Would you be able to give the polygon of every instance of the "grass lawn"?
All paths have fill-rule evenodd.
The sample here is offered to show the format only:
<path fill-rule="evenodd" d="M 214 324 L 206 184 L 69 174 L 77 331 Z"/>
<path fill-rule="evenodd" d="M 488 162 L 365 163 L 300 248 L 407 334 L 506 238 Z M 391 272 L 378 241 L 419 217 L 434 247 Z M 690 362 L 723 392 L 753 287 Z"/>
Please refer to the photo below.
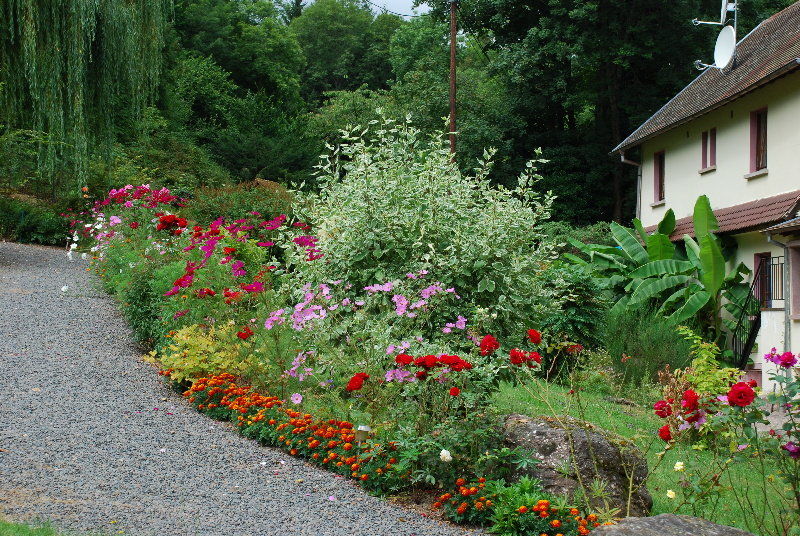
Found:
<path fill-rule="evenodd" d="M 60 533 L 46 525 L 36 527 L 8 522 L 0 519 L 0 536 L 66 536 L 64 533 Z"/>
<path fill-rule="evenodd" d="M 680 503 L 681 473 L 674 471 L 674 462 L 685 462 L 687 472 L 709 471 L 715 462 L 715 457 L 711 452 L 695 450 L 688 445 L 679 443 L 667 451 L 659 463 L 658 453 L 663 451 L 664 443 L 654 435 L 662 424 L 661 420 L 653 414 L 649 403 L 630 406 L 607 400 L 608 395 L 590 391 L 581 391 L 579 399 L 566 388 L 555 384 L 539 381 L 534 384 L 535 396 L 519 386 L 503 385 L 494 402 L 502 413 L 520 413 L 530 415 L 566 415 L 585 420 L 616 434 L 632 440 L 645 452 L 651 473 L 647 486 L 654 500 L 653 515 L 661 513 L 672 513 Z M 754 458 L 752 463 L 735 465 L 727 471 L 721 482 L 726 488 L 719 499 L 713 503 L 695 506 L 685 505 L 676 513 L 699 516 L 720 524 L 737 527 L 762 535 L 778 533 L 774 528 L 777 523 L 768 512 L 762 514 L 763 519 L 747 519 L 730 488 L 748 490 L 748 498 L 752 505 L 763 505 L 776 500 L 775 493 L 765 497 L 761 486 L 751 486 L 752 479 L 768 472 L 756 466 L 760 461 Z M 665 493 L 670 489 L 678 492 L 678 499 L 669 499 Z"/>

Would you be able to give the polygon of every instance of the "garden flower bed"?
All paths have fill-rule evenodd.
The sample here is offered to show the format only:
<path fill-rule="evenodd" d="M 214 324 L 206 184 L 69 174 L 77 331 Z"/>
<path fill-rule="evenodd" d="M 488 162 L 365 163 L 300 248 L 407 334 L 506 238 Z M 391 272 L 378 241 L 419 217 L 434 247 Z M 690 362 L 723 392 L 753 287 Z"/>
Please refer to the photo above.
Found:
<path fill-rule="evenodd" d="M 542 534 L 585 535 L 602 521 L 595 513 L 581 518 L 579 510 L 545 493 L 534 483 L 504 484 L 501 464 L 512 462 L 513 454 L 503 453 L 487 403 L 500 375 L 511 378 L 515 367 L 538 370 L 543 359 L 539 351 L 514 348 L 503 358 L 497 338 L 470 329 L 467 316 L 451 313 L 461 299 L 456 288 L 446 287 L 425 270 L 407 274 L 404 279 L 372 284 L 358 289 L 343 281 L 296 285 L 297 267 L 325 259 L 309 224 L 280 215 L 268 216 L 256 212 L 230 223 L 220 219 L 199 226 L 179 214 L 189 201 L 178 199 L 167 190 L 128 186 L 112 191 L 91 210 L 91 219 L 73 221 L 75 245 L 88 238 L 94 267 L 108 289 L 118 296 L 141 341 L 154 347 L 148 358 L 159 364 L 167 381 L 188 386 L 184 393 L 189 402 L 212 418 L 234 422 L 242 435 L 320 465 L 379 495 L 413 490 L 441 490 L 434 506 L 453 522 L 504 527 L 509 535 L 534 530 Z M 366 330 L 379 323 L 399 342 L 381 347 L 367 359 L 354 362 L 345 354 L 357 344 L 374 343 Z M 474 357 L 430 351 L 443 340 Z M 542 343 L 542 334 L 531 329 L 525 341 L 534 347 Z M 387 402 L 390 398 L 402 401 L 401 420 Z M 481 449 L 492 462 L 476 463 Z M 350 328 L 337 333 L 336 323 Z M 453 438 L 441 437 L 449 427 Z M 321 353 L 334 356 L 325 362 Z"/>

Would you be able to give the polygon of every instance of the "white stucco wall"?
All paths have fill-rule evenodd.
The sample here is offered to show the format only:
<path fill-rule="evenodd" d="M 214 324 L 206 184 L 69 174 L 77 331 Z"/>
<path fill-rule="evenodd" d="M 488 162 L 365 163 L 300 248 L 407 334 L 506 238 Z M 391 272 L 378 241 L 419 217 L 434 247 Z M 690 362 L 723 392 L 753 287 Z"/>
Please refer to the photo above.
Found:
<path fill-rule="evenodd" d="M 659 222 L 668 208 L 672 208 L 678 218 L 691 215 L 696 198 L 703 194 L 709 195 L 712 207 L 717 209 L 800 189 L 800 72 L 795 72 L 727 105 L 643 143 L 642 148 L 642 178 L 640 217 L 645 227 Z M 750 172 L 750 112 L 764 107 L 768 107 L 768 175 L 748 180 L 743 177 Z M 717 170 L 700 175 L 702 132 L 712 128 L 717 128 Z M 653 153 L 665 150 L 665 203 L 661 206 L 651 207 L 654 200 Z"/>

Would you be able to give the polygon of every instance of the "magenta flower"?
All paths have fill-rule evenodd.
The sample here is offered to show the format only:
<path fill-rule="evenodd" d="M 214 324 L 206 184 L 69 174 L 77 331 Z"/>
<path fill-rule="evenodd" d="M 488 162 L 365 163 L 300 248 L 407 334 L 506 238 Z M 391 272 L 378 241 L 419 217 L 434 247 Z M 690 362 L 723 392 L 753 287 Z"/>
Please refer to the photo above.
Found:
<path fill-rule="evenodd" d="M 303 395 L 299 393 L 295 393 L 291 395 L 290 400 L 295 404 L 300 404 L 303 400 Z"/>
<path fill-rule="evenodd" d="M 791 441 L 780 447 L 786 451 L 791 458 L 796 459 L 800 459 L 800 445 Z"/>
<path fill-rule="evenodd" d="M 241 285 L 241 289 L 249 293 L 255 293 L 264 291 L 264 286 L 262 282 L 256 281 L 249 284 Z"/>

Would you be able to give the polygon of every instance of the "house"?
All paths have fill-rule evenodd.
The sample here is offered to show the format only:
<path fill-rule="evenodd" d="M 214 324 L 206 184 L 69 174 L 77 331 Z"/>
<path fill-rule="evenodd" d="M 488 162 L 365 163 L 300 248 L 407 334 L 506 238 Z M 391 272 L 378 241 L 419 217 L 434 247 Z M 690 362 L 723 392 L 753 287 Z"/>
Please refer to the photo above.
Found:
<path fill-rule="evenodd" d="M 732 264 L 745 263 L 751 270 L 752 298 L 761 312 L 735 319 L 738 327 L 728 343 L 748 375 L 769 389 L 767 378 L 772 363 L 763 363 L 762 355 L 772 348 L 800 352 L 800 1 L 761 23 L 738 43 L 733 63 L 724 69 L 709 67 L 614 149 L 625 162 L 639 167 L 637 214 L 645 227 L 656 225 L 670 208 L 679 220 L 671 238 L 679 241 L 684 234 L 692 234 L 692 210 L 698 195 L 708 195 L 720 226 L 719 233 L 733 238 L 738 245 Z M 640 163 L 632 161 L 638 149 Z"/>

